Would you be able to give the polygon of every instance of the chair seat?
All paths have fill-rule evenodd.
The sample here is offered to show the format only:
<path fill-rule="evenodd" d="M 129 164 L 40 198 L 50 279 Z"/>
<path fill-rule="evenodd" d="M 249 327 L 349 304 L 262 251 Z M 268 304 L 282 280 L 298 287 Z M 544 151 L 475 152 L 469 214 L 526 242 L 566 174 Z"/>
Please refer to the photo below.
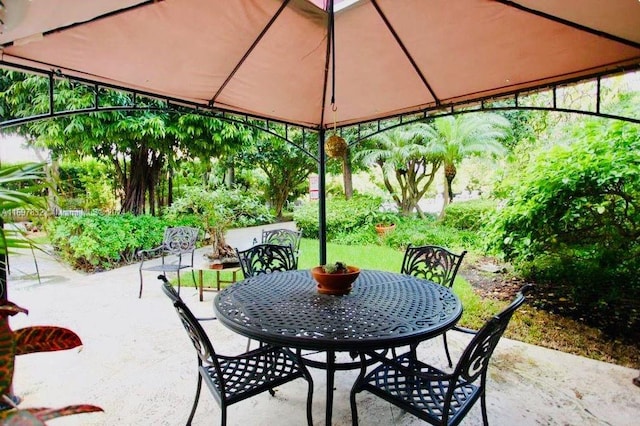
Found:
<path fill-rule="evenodd" d="M 151 271 L 175 272 L 179 270 L 192 267 L 188 264 L 184 265 L 174 264 L 158 264 L 156 265 L 144 266 L 141 268 L 142 270 Z"/>
<path fill-rule="evenodd" d="M 451 375 L 427 364 L 414 359 L 409 353 L 396 357 L 394 361 L 407 369 L 401 369 L 390 363 L 383 363 L 366 375 L 361 388 L 369 391 L 425 420 L 435 424 L 440 424 L 444 410 L 444 405 L 449 388 Z M 456 424 L 459 418 L 465 414 L 473 403 L 480 395 L 480 388 L 473 384 L 465 383 L 462 379 L 458 379 L 448 412 L 449 424 Z M 428 375 L 431 379 L 425 379 L 414 374 L 414 372 L 419 374 Z"/>
<path fill-rule="evenodd" d="M 260 393 L 266 390 L 304 376 L 293 354 L 287 349 L 264 346 L 246 353 L 240 357 L 227 357 L 218 355 L 223 378 L 225 385 L 224 397 L 228 405 Z M 205 380 L 213 392 L 221 396 L 220 382 L 217 377 L 214 365 L 200 367 L 202 372 L 206 372 Z"/>

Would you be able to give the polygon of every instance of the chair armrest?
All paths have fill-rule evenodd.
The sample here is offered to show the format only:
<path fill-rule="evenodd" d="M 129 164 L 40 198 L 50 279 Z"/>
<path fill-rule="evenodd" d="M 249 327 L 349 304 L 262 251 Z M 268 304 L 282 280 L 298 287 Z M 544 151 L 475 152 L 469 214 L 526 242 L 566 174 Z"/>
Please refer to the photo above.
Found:
<path fill-rule="evenodd" d="M 164 253 L 164 245 L 160 245 L 160 246 L 145 250 L 138 250 L 135 255 L 143 260 L 151 258 L 156 257 L 161 254 Z"/>

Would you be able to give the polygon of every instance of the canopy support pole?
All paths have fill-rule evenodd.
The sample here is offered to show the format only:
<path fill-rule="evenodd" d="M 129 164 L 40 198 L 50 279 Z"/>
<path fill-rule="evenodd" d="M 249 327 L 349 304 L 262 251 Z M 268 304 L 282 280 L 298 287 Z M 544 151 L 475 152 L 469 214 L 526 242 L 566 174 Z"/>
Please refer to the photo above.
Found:
<path fill-rule="evenodd" d="M 326 193 L 325 170 L 326 155 L 325 150 L 325 129 L 321 128 L 319 131 L 319 144 L 318 173 L 319 207 L 318 205 L 319 213 L 319 264 L 322 265 L 326 264 L 327 255 L 326 238 Z"/>

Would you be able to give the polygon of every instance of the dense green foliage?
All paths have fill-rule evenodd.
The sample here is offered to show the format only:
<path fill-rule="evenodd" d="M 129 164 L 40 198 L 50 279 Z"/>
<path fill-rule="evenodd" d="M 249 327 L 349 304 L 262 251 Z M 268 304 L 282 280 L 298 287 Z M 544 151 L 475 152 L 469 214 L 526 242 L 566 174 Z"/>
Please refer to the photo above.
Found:
<path fill-rule="evenodd" d="M 182 161 L 191 161 L 196 158 L 226 157 L 252 139 L 253 134 L 245 127 L 209 117 L 187 113 L 183 114 L 160 112 L 156 109 L 165 107 L 161 101 L 137 96 L 135 102 L 139 108 L 133 111 L 94 112 L 36 121 L 17 127 L 16 131 L 52 151 L 54 157 L 75 158 L 91 157 L 109 166 L 121 192 L 121 211 L 139 214 L 146 212 L 156 213 L 156 208 L 169 203 L 159 199 L 161 195 L 158 190 L 173 168 Z M 48 79 L 41 76 L 0 70 L 0 109 L 5 117 L 25 117 L 48 113 L 52 106 L 55 111 L 70 111 L 96 107 L 95 87 L 88 85 L 79 84 L 63 79 L 55 79 L 56 96 L 51 107 L 48 88 Z M 100 107 L 133 106 L 133 94 L 113 90 L 100 89 Z"/>
<path fill-rule="evenodd" d="M 138 249 L 154 247 L 161 243 L 164 229 L 169 223 L 159 218 L 150 216 L 135 216 L 131 214 L 113 215 L 92 214 L 83 216 L 67 217 L 60 217 L 48 223 L 47 229 L 52 246 L 60 257 L 75 268 L 86 270 L 98 270 L 107 269 L 136 261 L 135 254 Z"/>
<path fill-rule="evenodd" d="M 271 205 L 275 212 L 276 217 L 281 218 L 286 204 L 295 200 L 301 195 L 308 191 L 308 175 L 318 170 L 316 161 L 299 148 L 304 148 L 314 153 L 318 142 L 315 138 L 307 138 L 304 142 L 301 132 L 292 132 L 289 136 L 298 146 L 294 146 L 279 138 L 263 132 L 247 147 L 236 155 L 236 162 L 246 170 L 251 170 L 255 177 L 256 169 L 261 171 L 264 178 L 256 182 L 257 186 L 264 195 L 265 200 Z M 305 141 L 307 146 L 302 145 Z"/>
<path fill-rule="evenodd" d="M 326 211 L 327 241 L 346 243 L 358 243 L 353 239 L 347 241 L 349 235 L 357 233 L 364 228 L 369 231 L 368 238 L 360 239 L 360 243 L 371 243 L 376 241 L 376 236 L 373 224 L 375 215 L 379 210 L 382 201 L 379 197 L 356 195 L 348 201 L 341 197 L 328 197 Z M 303 229 L 303 237 L 318 238 L 319 233 L 318 216 L 318 202 L 308 202 L 294 210 L 294 219 L 299 229 Z"/>
<path fill-rule="evenodd" d="M 445 212 L 442 222 L 445 226 L 462 230 L 478 231 L 483 229 L 490 217 L 495 214 L 497 204 L 496 200 L 478 199 L 466 201 L 457 201 L 447 206 Z"/>
<path fill-rule="evenodd" d="M 541 153 L 511 181 L 506 184 L 507 201 L 493 225 L 493 247 L 499 249 L 527 278 L 555 282 L 558 286 L 567 285 L 575 302 L 591 309 L 610 309 L 612 316 L 626 316 L 625 321 L 630 327 L 637 323 L 640 317 L 637 301 L 640 297 L 640 175 L 640 127 L 627 123 L 590 120 L 574 128 L 572 136 L 575 142 L 569 146 L 557 146 Z"/>
<path fill-rule="evenodd" d="M 175 220 L 183 215 L 196 215 L 200 220 L 200 227 L 208 230 L 215 228 L 242 227 L 259 225 L 273 222 L 274 217 L 264 205 L 257 195 L 237 189 L 230 189 L 223 187 L 212 189 L 203 186 L 183 187 L 183 193 L 167 210 L 167 216 Z"/>
<path fill-rule="evenodd" d="M 171 211 L 164 218 L 145 215 L 135 216 L 131 214 L 113 215 L 94 214 L 72 217 L 60 217 L 51 221 L 47 227 L 52 246 L 63 259 L 75 268 L 86 270 L 96 270 L 107 269 L 139 261 L 135 256 L 137 249 L 149 249 L 160 244 L 166 227 L 183 225 L 196 227 L 205 230 L 208 223 L 214 228 L 216 219 L 225 218 L 225 228 L 229 226 L 237 227 L 257 225 L 271 222 L 274 218 L 255 196 L 251 197 L 236 190 L 219 189 L 214 191 L 206 191 L 201 188 L 186 188 L 184 196 L 176 201 Z"/>
<path fill-rule="evenodd" d="M 58 180 L 57 184 L 58 204 L 61 209 L 76 209 L 91 210 L 96 209 L 105 212 L 114 212 L 116 205 L 116 198 L 113 186 L 115 179 L 107 165 L 91 157 L 83 160 L 62 162 L 58 168 Z"/>
<path fill-rule="evenodd" d="M 379 213 L 381 199 L 376 197 L 357 195 L 349 201 L 336 197 L 327 199 L 327 241 L 339 244 L 350 245 L 384 245 L 395 249 L 402 250 L 409 244 L 419 245 L 430 244 L 440 245 L 456 250 L 475 248 L 481 251 L 482 241 L 477 232 L 465 229 L 457 229 L 452 226 L 443 225 L 428 215 L 424 218 L 385 213 Z M 318 204 L 314 202 L 303 205 L 295 210 L 294 217 L 298 227 L 303 230 L 304 237 L 311 238 L 318 238 Z M 375 232 L 374 225 L 379 222 L 381 216 L 394 219 L 396 226 L 395 230 L 381 237 Z M 480 203 L 477 208 L 470 202 L 469 217 L 479 210 L 489 209 Z M 470 224 L 471 219 L 465 221 Z"/>

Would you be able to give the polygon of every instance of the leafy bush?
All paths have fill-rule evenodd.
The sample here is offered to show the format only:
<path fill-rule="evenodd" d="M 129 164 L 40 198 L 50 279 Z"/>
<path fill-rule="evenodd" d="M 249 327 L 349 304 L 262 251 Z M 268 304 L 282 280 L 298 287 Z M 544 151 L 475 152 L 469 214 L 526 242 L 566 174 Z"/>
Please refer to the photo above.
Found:
<path fill-rule="evenodd" d="M 87 210 L 96 209 L 104 211 L 113 211 L 116 203 L 116 198 L 112 186 L 113 178 L 107 166 L 96 159 L 91 158 L 82 160 L 63 162 L 59 168 L 59 182 L 58 189 L 62 196 L 59 200 L 61 209 L 82 209 Z"/>
<path fill-rule="evenodd" d="M 327 241 L 340 241 L 345 244 L 346 235 L 357 234 L 362 234 L 363 230 L 371 229 L 371 236 L 376 237 L 373 228 L 373 217 L 379 209 L 382 198 L 363 195 L 357 195 L 349 200 L 337 197 L 327 199 L 326 225 L 327 229 Z M 294 218 L 298 228 L 303 230 L 303 236 L 309 238 L 317 238 L 319 233 L 318 216 L 318 202 L 313 201 L 298 207 L 294 212 Z M 351 239 L 354 243 L 358 239 Z M 369 235 L 364 238 L 369 240 Z"/>
<path fill-rule="evenodd" d="M 624 300 L 638 300 L 640 296 L 640 280 L 637 273 L 640 269 L 640 159 L 640 128 L 624 122 L 606 122 L 592 120 L 574 130 L 574 142 L 570 147 L 558 146 L 540 153 L 507 188 L 511 196 L 492 224 L 492 247 L 497 248 L 523 273 L 534 279 L 551 280 L 559 285 L 569 285 L 574 302 L 590 309 L 615 308 L 616 315 L 626 316 L 628 323 L 637 322 L 638 306 L 625 308 Z"/>
<path fill-rule="evenodd" d="M 385 245 L 404 250 L 408 244 L 417 245 L 436 245 L 445 247 L 455 251 L 469 250 L 473 249 L 480 250 L 482 241 L 477 232 L 461 230 L 439 224 L 430 218 L 424 219 L 414 217 L 412 218 L 403 218 L 396 225 L 396 229 L 392 232 L 386 235 L 383 239 Z"/>
<path fill-rule="evenodd" d="M 445 210 L 445 214 L 442 222 L 446 226 L 463 230 L 479 230 L 483 228 L 489 217 L 495 213 L 497 204 L 495 200 L 479 199 L 452 203 L 447 206 Z"/>
<path fill-rule="evenodd" d="M 157 217 L 147 216 L 135 216 L 130 214 L 112 215 L 91 214 L 83 216 L 69 217 L 60 217 L 48 223 L 47 228 L 52 245 L 62 258 L 75 268 L 92 271 L 103 269 L 108 269 L 124 264 L 136 262 L 135 254 L 137 249 L 154 247 L 161 243 L 165 228 L 171 225 L 166 221 Z M 185 217 L 183 221 L 189 220 Z"/>
<path fill-rule="evenodd" d="M 241 227 L 261 225 L 273 222 L 274 217 L 256 195 L 236 189 L 228 189 L 223 187 L 213 190 L 198 186 L 184 188 L 183 196 L 176 199 L 172 205 L 167 211 L 168 216 L 176 220 L 182 215 L 187 214 L 209 217 L 213 227 L 218 221 L 226 221 L 225 227 Z M 204 226 L 201 222 L 200 227 Z"/>

